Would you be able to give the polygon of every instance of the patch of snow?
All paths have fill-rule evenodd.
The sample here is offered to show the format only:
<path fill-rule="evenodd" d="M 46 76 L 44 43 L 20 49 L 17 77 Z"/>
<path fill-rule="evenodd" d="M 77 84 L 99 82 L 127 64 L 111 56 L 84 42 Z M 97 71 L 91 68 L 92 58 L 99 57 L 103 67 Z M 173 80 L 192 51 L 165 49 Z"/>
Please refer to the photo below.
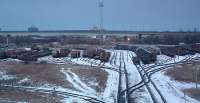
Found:
<path fill-rule="evenodd" d="M 22 61 L 18 59 L 8 58 L 6 59 L 0 59 L 0 61 L 4 61 L 15 62 L 22 62 Z"/>
<path fill-rule="evenodd" d="M 26 82 L 30 80 L 29 78 L 25 78 L 23 79 L 18 82 L 19 84 L 22 83 Z"/>
<path fill-rule="evenodd" d="M 16 77 L 11 75 L 7 75 L 5 71 L 0 71 L 0 80 L 8 80 L 16 78 Z"/>
<path fill-rule="evenodd" d="M 60 101 L 63 103 L 91 103 L 89 102 L 79 98 L 69 97 L 70 98 L 65 98 L 62 100 Z"/>
<path fill-rule="evenodd" d="M 53 56 L 46 56 L 44 57 L 38 58 L 38 62 L 45 61 L 48 63 L 59 64 L 66 64 L 71 63 L 71 61 L 70 57 L 56 58 L 51 57 Z"/>
<path fill-rule="evenodd" d="M 91 94 L 95 94 L 97 92 L 91 88 L 81 81 L 79 77 L 74 73 L 69 70 L 65 70 L 64 68 L 61 68 L 61 71 L 64 75 L 65 73 L 66 79 L 66 80 L 70 82 L 71 84 L 72 82 L 73 87 L 77 89 L 78 90 L 83 91 L 81 92 L 86 92 L 86 91 Z"/>
<path fill-rule="evenodd" d="M 118 84 L 119 77 L 117 72 L 110 70 L 106 70 L 108 73 L 108 81 L 107 79 L 106 87 L 103 93 L 102 93 L 104 100 L 105 98 L 107 102 L 110 103 L 114 103 L 115 98 L 117 98 Z"/>
<path fill-rule="evenodd" d="M 186 95 L 184 95 L 183 91 L 182 93 L 182 89 L 190 88 L 195 87 L 195 84 L 193 83 L 183 83 L 171 80 L 168 76 L 164 75 L 164 72 L 161 72 L 154 74 L 152 77 L 153 80 L 159 89 L 166 99 L 168 103 L 183 103 L 187 102 L 192 103 L 200 103 L 200 102 Z"/>

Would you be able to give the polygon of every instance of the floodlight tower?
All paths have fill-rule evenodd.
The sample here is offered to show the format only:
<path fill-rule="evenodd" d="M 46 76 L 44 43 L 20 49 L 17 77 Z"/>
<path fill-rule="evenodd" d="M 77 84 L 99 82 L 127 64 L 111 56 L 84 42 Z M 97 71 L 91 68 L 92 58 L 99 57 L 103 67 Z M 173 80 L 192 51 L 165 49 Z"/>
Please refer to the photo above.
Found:
<path fill-rule="evenodd" d="M 101 36 L 102 34 L 102 42 L 103 42 L 105 38 L 103 34 L 104 34 L 103 31 L 104 31 L 103 22 L 103 10 L 104 4 L 102 0 L 99 0 L 99 10 L 100 22 L 100 26 L 99 31 Z"/>
<path fill-rule="evenodd" d="M 103 8 L 104 6 L 103 1 L 99 0 L 99 7 L 100 13 L 99 11 L 100 15 L 100 30 L 103 30 Z"/>

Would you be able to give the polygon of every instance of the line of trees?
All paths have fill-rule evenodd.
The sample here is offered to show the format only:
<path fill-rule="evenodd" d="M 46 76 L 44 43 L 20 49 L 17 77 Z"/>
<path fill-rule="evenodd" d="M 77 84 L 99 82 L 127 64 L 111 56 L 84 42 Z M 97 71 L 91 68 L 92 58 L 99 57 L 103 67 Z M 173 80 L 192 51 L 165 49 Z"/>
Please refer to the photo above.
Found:
<path fill-rule="evenodd" d="M 33 35 L 26 36 L 20 35 L 22 36 L 10 36 L 9 39 L 9 43 L 13 43 L 17 45 L 22 46 L 29 45 L 33 43 L 41 43 L 41 44 L 45 43 L 60 42 L 63 44 L 86 44 L 97 45 L 101 43 L 100 39 L 87 37 L 78 37 L 62 36 L 44 36 L 46 37 Z M 6 42 L 6 38 L 8 37 L 1 35 L 0 36 L 0 44 L 5 44 Z"/>
<path fill-rule="evenodd" d="M 9 39 L 9 43 L 13 43 L 17 45 L 29 45 L 33 43 L 43 43 L 58 42 L 59 40 L 59 38 L 53 37 L 47 37 L 33 36 L 10 36 Z M 1 44 L 5 44 L 6 42 L 6 38 L 8 37 L 0 35 L 0 42 Z"/>
<path fill-rule="evenodd" d="M 200 43 L 200 34 L 176 34 L 178 35 L 171 34 L 167 34 L 165 35 L 154 35 L 148 36 L 143 38 L 142 40 L 144 44 L 163 44 L 172 45 L 176 45 L 180 43 L 192 44 L 193 43 Z"/>

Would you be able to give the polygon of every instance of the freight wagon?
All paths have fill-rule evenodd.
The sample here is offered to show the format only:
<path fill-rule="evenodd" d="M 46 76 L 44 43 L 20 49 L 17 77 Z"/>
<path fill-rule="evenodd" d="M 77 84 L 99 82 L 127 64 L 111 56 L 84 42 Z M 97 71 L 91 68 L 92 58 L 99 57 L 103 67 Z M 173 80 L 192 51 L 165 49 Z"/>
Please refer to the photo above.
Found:
<path fill-rule="evenodd" d="M 94 60 L 95 59 L 99 59 L 104 58 L 102 57 L 106 55 L 106 51 L 102 49 L 96 49 L 95 54 Z"/>
<path fill-rule="evenodd" d="M 137 45 L 133 45 L 123 44 L 117 44 L 115 47 L 115 49 L 120 50 L 127 50 L 134 51 L 135 52 L 138 47 Z"/>
<path fill-rule="evenodd" d="M 194 55 L 196 53 L 194 52 L 193 52 L 190 50 L 190 46 L 188 45 L 178 45 L 176 46 L 177 52 L 176 54 L 180 56 L 188 55 L 189 54 Z"/>
<path fill-rule="evenodd" d="M 138 56 L 134 56 L 136 57 L 132 57 L 132 59 L 133 63 L 138 64 L 140 64 L 140 60 L 139 60 Z"/>
<path fill-rule="evenodd" d="M 114 49 L 121 50 L 129 50 L 129 45 L 125 44 L 117 44 L 114 48 Z"/>
<path fill-rule="evenodd" d="M 177 51 L 175 46 L 159 46 L 161 53 L 170 57 L 175 57 Z"/>
<path fill-rule="evenodd" d="M 196 44 L 191 44 L 190 46 L 190 50 L 193 52 L 200 53 L 200 43 L 194 43 Z"/>
<path fill-rule="evenodd" d="M 5 51 L 0 51 L 0 59 L 6 59 L 7 57 Z"/>
<path fill-rule="evenodd" d="M 110 52 L 102 51 L 100 54 L 100 61 L 103 62 L 108 62 L 111 54 Z"/>
<path fill-rule="evenodd" d="M 24 61 L 38 61 L 36 60 L 40 57 L 42 57 L 46 56 L 51 55 L 51 51 L 47 50 L 41 50 L 39 51 L 35 50 L 33 51 L 29 51 L 23 52 L 21 55 L 21 52 L 18 56 L 17 54 L 17 59 Z"/>
<path fill-rule="evenodd" d="M 175 57 L 175 55 L 183 56 L 186 55 L 191 54 L 192 55 L 196 53 L 192 51 L 191 52 L 191 47 L 188 45 L 163 45 L 158 47 L 160 48 L 162 54 L 166 55 L 170 57 Z"/>
<path fill-rule="evenodd" d="M 156 61 L 157 59 L 157 54 L 156 53 L 144 48 L 139 48 L 136 50 L 136 54 L 139 60 L 141 60 L 144 64 L 148 64 Z"/>
<path fill-rule="evenodd" d="M 89 50 L 85 50 L 84 54 L 83 52 L 83 57 L 87 58 L 91 58 L 99 60 L 103 62 L 105 62 L 109 61 L 110 56 L 110 52 L 106 52 L 105 50 L 101 49 L 87 49 Z"/>
<path fill-rule="evenodd" d="M 66 57 L 69 55 L 70 51 L 70 49 L 65 48 L 63 49 L 59 49 L 55 50 L 52 52 L 52 56 L 55 58 Z"/>
<path fill-rule="evenodd" d="M 96 53 L 95 54 L 96 50 L 94 49 L 87 49 L 89 50 L 85 50 L 84 54 L 83 52 L 83 57 L 88 58 L 94 58 Z"/>
<path fill-rule="evenodd" d="M 77 58 L 80 57 L 80 51 L 76 50 L 74 50 L 70 52 L 70 56 L 73 58 Z"/>

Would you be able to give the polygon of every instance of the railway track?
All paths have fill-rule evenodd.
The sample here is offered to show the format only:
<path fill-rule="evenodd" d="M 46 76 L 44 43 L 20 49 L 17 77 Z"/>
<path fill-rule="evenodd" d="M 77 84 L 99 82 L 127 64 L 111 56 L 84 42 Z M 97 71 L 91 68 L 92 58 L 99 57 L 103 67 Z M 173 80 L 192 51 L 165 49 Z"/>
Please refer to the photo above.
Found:
<path fill-rule="evenodd" d="M 129 91 L 131 92 L 128 92 L 128 95 L 131 95 L 133 91 L 133 90 L 137 90 L 144 86 L 146 87 L 150 95 L 153 102 L 156 103 L 160 103 L 157 99 L 153 92 L 152 91 L 149 85 L 149 82 L 152 82 L 150 78 L 149 79 L 147 72 L 143 69 L 145 68 L 141 68 L 136 65 L 136 68 L 141 78 L 141 81 L 137 84 L 127 89 L 127 90 L 132 89 L 134 89 Z M 122 91 L 125 92 L 125 91 L 126 90 Z M 166 103 L 165 101 L 164 103 Z M 162 94 L 161 95 L 162 97 Z"/>
<path fill-rule="evenodd" d="M 151 76 L 155 73 L 160 71 L 178 64 L 189 63 L 194 63 L 194 60 L 199 60 L 199 57 L 192 58 L 191 56 L 188 56 L 182 60 L 178 62 L 172 63 L 166 63 L 165 65 L 165 62 L 149 66 L 140 65 L 136 65 L 138 69 L 138 71 L 142 74 L 140 75 L 142 79 L 140 82 L 133 86 L 128 87 L 128 82 L 126 82 L 126 89 L 122 90 L 122 86 L 120 85 L 118 87 L 118 93 L 117 97 L 118 103 L 125 103 L 129 101 L 128 98 L 129 98 L 128 96 L 132 94 L 135 91 L 141 88 L 142 87 L 147 86 L 148 91 L 151 96 L 154 103 L 160 103 L 160 101 L 164 103 L 168 103 L 167 102 L 164 97 L 160 91 L 157 87 L 155 83 L 151 80 Z M 126 79 L 124 80 L 128 81 L 128 78 L 125 63 L 124 58 L 124 54 L 123 56 L 121 52 L 120 55 L 120 59 L 119 57 L 120 62 L 119 69 L 119 79 L 119 84 L 123 84 L 122 83 L 122 69 L 124 70 L 124 74 Z M 117 58 L 117 54 L 115 51 L 112 57 L 111 56 L 110 64 L 113 66 L 117 66 L 116 64 Z M 157 100 L 158 97 L 155 96 L 153 92 L 152 94 L 151 88 L 147 85 L 151 85 L 155 90 L 159 96 L 160 98 L 160 100 Z M 112 66 L 110 69 L 116 70 Z M 107 69 L 109 68 L 107 67 L 106 67 Z M 129 55 L 131 58 L 130 54 Z M 188 62 L 189 61 L 191 62 Z M 120 91 L 122 92 L 119 92 Z"/>
<path fill-rule="evenodd" d="M 101 99 L 90 96 L 85 95 L 81 95 L 77 93 L 73 93 L 67 92 L 57 91 L 42 89 L 35 88 L 29 87 L 9 86 L 8 85 L 6 86 L 0 85 L 0 90 L 9 91 L 9 90 L 20 91 L 36 92 L 51 94 L 49 93 L 55 92 L 57 96 L 58 95 L 61 95 L 67 97 L 74 97 L 78 98 L 83 99 L 86 101 L 93 103 L 107 103 Z M 80 60 L 90 62 L 94 64 L 98 64 L 101 68 L 109 69 L 114 71 L 119 72 L 119 69 L 111 67 L 104 66 L 104 63 L 97 63 L 97 61 L 93 59 L 90 59 L 82 58 L 78 60 Z M 116 59 L 117 53 L 115 52 L 112 60 L 112 64 L 115 65 L 116 65 Z M 55 61 L 52 62 L 57 63 L 57 61 L 53 62 Z M 65 61 L 64 61 L 61 63 L 65 63 Z M 59 64 L 61 61 L 58 61 Z"/>
<path fill-rule="evenodd" d="M 120 53 L 114 52 L 109 62 L 113 67 L 109 67 L 104 65 L 101 63 L 99 64 L 102 69 L 103 68 L 108 69 L 115 71 L 119 73 L 119 81 L 117 99 L 118 103 L 129 103 L 129 97 L 132 93 L 141 88 L 145 86 L 146 86 L 147 89 L 154 103 L 159 103 L 164 102 L 162 103 L 167 103 L 167 102 L 162 94 L 158 88 L 157 88 L 155 83 L 151 80 L 151 76 L 156 73 L 162 70 L 166 69 L 175 65 L 187 63 L 194 63 L 198 61 L 199 59 L 199 57 L 195 57 L 193 58 L 189 57 L 189 56 L 182 60 L 178 62 L 172 63 L 162 63 L 149 66 L 139 65 L 134 64 L 136 66 L 141 78 L 141 81 L 138 83 L 132 86 L 129 86 L 129 82 L 128 75 L 126 68 L 126 63 L 124 57 L 125 56 L 121 51 Z M 16 90 L 24 90 L 32 92 L 36 92 L 49 93 L 55 92 L 58 95 L 74 97 L 86 100 L 87 101 L 93 103 L 105 103 L 105 101 L 101 100 L 101 99 L 85 95 L 82 95 L 74 93 L 58 91 L 48 90 L 42 89 L 38 89 L 22 87 L 16 87 L 10 86 L 12 87 L 7 86 L 3 88 L 6 88 Z M 89 59 L 82 58 L 83 61 L 94 62 L 92 63 L 98 64 L 97 61 Z M 159 96 L 159 101 L 158 99 L 152 91 L 151 89 L 152 86 Z M 122 85 L 123 80 L 125 80 L 125 86 L 123 89 Z M 131 57 L 132 59 L 133 54 L 130 54 L 129 52 L 129 57 Z M 118 54 L 120 58 L 116 58 Z M 119 65 L 116 64 L 118 63 L 117 61 L 119 60 Z M 151 87 L 149 86 L 150 84 L 151 86 Z"/>
<path fill-rule="evenodd" d="M 117 58 L 117 54 L 115 50 L 114 53 L 111 58 L 109 62 L 111 66 L 106 66 L 104 65 L 99 67 L 111 70 L 118 72 L 124 73 L 124 71 L 122 69 L 120 72 L 119 68 L 118 70 L 119 66 L 117 65 L 116 64 L 117 59 L 116 61 Z M 118 67 L 118 68 L 117 68 L 117 67 Z"/>
<path fill-rule="evenodd" d="M 113 64 L 116 54 L 116 52 L 114 50 L 113 56 L 112 54 L 110 61 L 109 62 L 112 66 L 114 63 Z"/>
<path fill-rule="evenodd" d="M 130 98 L 128 93 L 129 91 L 128 87 L 129 89 L 129 82 L 128 75 L 126 67 L 125 58 L 124 60 L 124 55 L 121 51 L 120 53 L 120 61 L 119 72 L 120 70 L 119 75 L 119 82 L 118 93 L 117 100 L 118 98 L 118 103 L 129 103 L 129 98 Z M 125 84 L 125 85 L 124 89 L 122 85 L 123 85 L 123 84 L 123 80 Z M 123 90 L 124 90 L 126 91 L 122 93 Z M 122 71 L 124 71 L 123 75 L 122 72 Z"/>
<path fill-rule="evenodd" d="M 125 78 L 126 88 L 125 86 L 126 91 L 124 96 L 125 100 L 125 103 L 129 103 L 129 97 L 130 99 L 128 92 L 129 94 L 129 82 L 128 75 L 126 67 L 126 64 L 124 58 L 124 53 L 122 56 L 122 61 L 124 72 Z M 123 103 L 124 103 L 124 102 L 123 101 Z"/>
<path fill-rule="evenodd" d="M 193 57 L 187 56 L 187 57 L 181 60 L 181 61 L 170 63 L 168 63 L 156 64 L 149 66 L 144 66 L 143 64 L 143 68 L 147 71 L 151 71 L 150 70 L 156 67 L 163 66 L 171 65 L 175 64 L 184 63 L 191 60 L 191 61 L 196 58 L 199 58 L 197 57 Z"/>
<path fill-rule="evenodd" d="M 145 85 L 151 97 L 153 102 L 155 103 L 159 103 L 164 102 L 162 103 L 167 103 L 167 102 L 162 94 L 155 84 L 151 79 L 151 78 L 146 70 L 140 65 L 138 66 L 136 66 L 136 67 L 140 73 L 140 76 L 144 75 L 143 78 L 143 79 L 145 82 L 148 81 L 148 83 L 145 83 Z M 154 88 L 156 92 L 156 94 L 157 92 L 160 98 L 160 100 L 157 99 L 159 98 L 155 96 L 155 93 L 152 92 L 152 89 Z M 151 88 L 150 89 L 150 85 L 152 85 L 153 88 Z M 141 68 L 141 70 L 138 69 Z"/>
<path fill-rule="evenodd" d="M 165 69 L 173 66 L 178 64 L 191 63 L 196 63 L 193 61 L 191 61 L 197 58 L 200 58 L 198 57 L 192 58 L 188 57 L 178 62 L 174 63 L 162 64 L 149 66 L 145 66 L 145 67 L 140 65 L 136 65 L 135 63 L 135 67 L 136 66 L 141 78 L 141 81 L 135 85 L 128 88 L 130 90 L 129 94 L 131 94 L 135 91 L 145 86 L 146 86 L 147 89 L 151 97 L 153 102 L 156 103 L 160 103 L 160 102 L 167 103 L 167 102 L 164 97 L 160 91 L 156 86 L 154 82 L 151 80 L 151 76 L 157 72 L 158 72 Z M 151 84 L 152 86 L 160 97 L 160 101 L 158 101 L 155 95 L 153 94 L 148 85 Z M 126 92 L 124 91 L 126 90 L 122 91 L 122 92 Z M 131 56 L 130 53 L 129 56 Z"/>
<path fill-rule="evenodd" d="M 123 99 L 120 94 L 121 94 L 122 88 L 122 79 L 121 66 L 121 57 L 122 55 L 120 51 L 120 58 L 118 59 L 120 59 L 119 72 L 119 77 L 118 88 L 117 99 L 117 103 L 122 103 L 122 99 Z"/>
<path fill-rule="evenodd" d="M 111 63 L 109 64 L 113 67 L 119 68 L 119 65 L 116 64 L 117 60 L 117 58 L 118 54 L 115 50 L 114 53 L 111 58 L 109 63 Z"/>
<path fill-rule="evenodd" d="M 41 89 L 32 87 L 16 86 L 5 85 L 1 85 L 1 89 L 0 90 L 3 91 L 11 91 L 9 90 L 16 91 L 21 91 L 34 92 L 32 93 L 36 92 L 49 94 L 55 93 L 57 95 L 63 96 L 67 98 L 68 97 L 74 97 L 82 99 L 92 103 L 106 103 L 106 102 L 98 98 L 97 98 L 90 96 L 80 94 L 76 93 L 65 92 L 61 91 L 51 90 Z"/>

